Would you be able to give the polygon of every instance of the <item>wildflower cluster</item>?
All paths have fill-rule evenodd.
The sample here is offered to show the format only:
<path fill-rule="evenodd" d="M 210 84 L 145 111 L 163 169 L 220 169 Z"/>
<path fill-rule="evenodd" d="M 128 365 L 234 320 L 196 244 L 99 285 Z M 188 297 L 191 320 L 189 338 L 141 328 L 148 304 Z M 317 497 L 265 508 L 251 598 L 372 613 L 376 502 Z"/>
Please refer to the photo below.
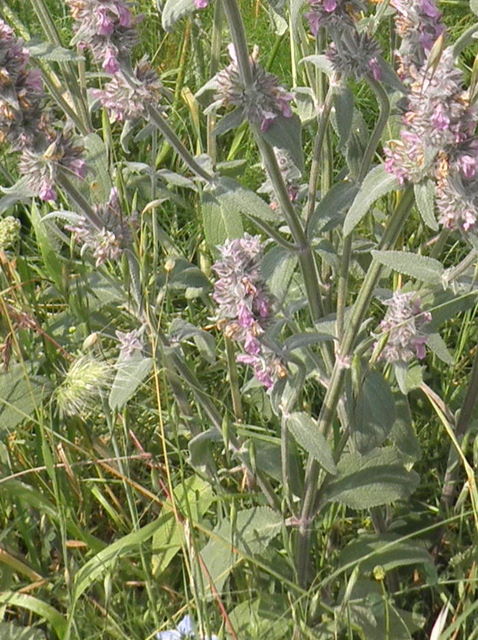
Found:
<path fill-rule="evenodd" d="M 128 78 L 123 73 L 116 73 L 111 80 L 106 84 L 102 90 L 97 89 L 92 91 L 93 97 L 99 99 L 103 107 L 107 109 L 113 121 L 135 120 L 141 117 L 147 117 L 148 106 L 158 103 L 161 96 L 162 86 L 157 75 L 147 60 L 144 58 L 136 64 L 132 77 Z"/>
<path fill-rule="evenodd" d="M 367 33 L 358 29 L 356 24 L 364 8 L 364 3 L 359 0 L 309 0 L 310 11 L 305 14 L 311 31 L 316 36 L 321 28 L 326 28 L 333 41 L 326 53 L 336 72 L 358 80 L 364 77 L 369 76 L 376 80 L 381 79 L 381 69 L 379 61 L 380 50 L 376 41 Z"/>
<path fill-rule="evenodd" d="M 122 0 L 65 0 L 75 21 L 74 27 L 75 35 L 74 41 L 83 49 L 89 49 L 95 61 L 101 63 L 105 71 L 113 74 L 119 72 L 121 59 L 128 59 L 131 51 L 137 40 L 137 33 L 135 27 L 139 20 L 133 17 L 129 7 L 129 3 Z"/>
<path fill-rule="evenodd" d="M 286 375 L 285 367 L 277 356 L 269 349 L 261 343 L 260 339 L 270 321 L 272 313 L 272 298 L 262 277 L 259 264 L 263 254 L 263 245 L 259 237 L 246 234 L 241 238 L 228 241 L 219 248 L 221 259 L 213 265 L 213 269 L 219 277 L 214 286 L 213 298 L 218 305 L 217 319 L 218 327 L 222 329 L 227 337 L 238 342 L 245 352 L 237 357 L 238 362 L 249 365 L 253 368 L 255 376 L 267 389 L 271 388 L 277 379 Z"/>
<path fill-rule="evenodd" d="M 403 293 L 397 290 L 390 299 L 385 303 L 388 307 L 386 314 L 379 326 L 383 334 L 388 334 L 388 339 L 379 357 L 390 363 L 402 363 L 410 361 L 414 356 L 422 360 L 425 356 L 425 348 L 428 338 L 422 331 L 423 327 L 431 321 L 431 314 L 422 310 L 421 303 L 415 292 Z"/>
<path fill-rule="evenodd" d="M 33 145 L 38 135 L 45 127 L 42 111 L 44 96 L 42 81 L 40 73 L 37 69 L 30 69 L 28 65 L 30 56 L 22 41 L 16 38 L 11 28 L 4 22 L 0 20 L 0 142 L 7 141 L 16 150 L 21 150 L 26 147 Z"/>
<path fill-rule="evenodd" d="M 82 251 L 89 249 L 92 253 L 98 267 L 107 260 L 116 260 L 122 255 L 124 248 L 130 241 L 130 228 L 122 213 L 117 189 L 113 188 L 107 203 L 95 206 L 94 210 L 103 225 L 101 229 L 94 227 L 90 221 L 83 216 L 79 216 L 75 224 L 66 225 L 66 229 L 73 233 L 74 237 L 82 246 Z"/>
<path fill-rule="evenodd" d="M 395 8 L 396 12 L 395 22 L 396 30 L 402 41 L 398 56 L 400 65 L 398 74 L 406 81 L 412 67 L 418 69 L 422 67 L 429 52 L 432 48 L 438 37 L 444 33 L 445 28 L 442 22 L 441 13 L 432 0 L 391 0 L 391 6 Z"/>
<path fill-rule="evenodd" d="M 392 5 L 396 10 L 396 29 L 402 39 L 399 55 L 400 67 L 399 71 L 409 90 L 407 110 L 402 119 L 403 125 L 400 134 L 400 140 L 391 141 L 385 151 L 387 157 L 385 166 L 402 184 L 407 181 L 417 183 L 427 178 L 434 180 L 436 187 L 436 201 L 440 222 L 448 228 L 466 231 L 476 228 L 478 221 L 478 138 L 474 135 L 478 119 L 478 110 L 471 104 L 469 93 L 462 88 L 462 73 L 455 65 L 452 48 L 445 49 L 438 61 L 430 57 L 433 45 L 438 37 L 444 33 L 441 15 L 433 0 L 392 0 Z"/>
<path fill-rule="evenodd" d="M 7 216 L 7 217 L 0 219 L 0 251 L 4 251 L 9 248 L 15 245 L 19 237 L 21 226 L 21 224 L 19 220 L 11 216 Z"/>
<path fill-rule="evenodd" d="M 27 148 L 23 151 L 19 164 L 20 172 L 25 176 L 27 186 L 44 201 L 54 201 L 57 197 L 55 185 L 59 171 L 64 171 L 81 179 L 85 178 L 87 168 L 83 156 L 83 148 L 75 144 L 71 136 L 64 133 L 59 133 L 44 150 L 37 151 Z"/>
<path fill-rule="evenodd" d="M 293 116 L 290 104 L 293 98 L 292 94 L 279 85 L 277 77 L 263 69 L 257 62 L 257 48 L 250 59 L 251 69 L 253 79 L 252 86 L 244 87 L 239 71 L 234 49 L 231 45 L 229 49 L 231 64 L 214 76 L 212 84 L 216 89 L 214 107 L 233 105 L 241 109 L 244 117 L 252 123 L 259 126 L 262 131 L 267 131 L 274 121 L 281 115 L 287 118 Z"/>

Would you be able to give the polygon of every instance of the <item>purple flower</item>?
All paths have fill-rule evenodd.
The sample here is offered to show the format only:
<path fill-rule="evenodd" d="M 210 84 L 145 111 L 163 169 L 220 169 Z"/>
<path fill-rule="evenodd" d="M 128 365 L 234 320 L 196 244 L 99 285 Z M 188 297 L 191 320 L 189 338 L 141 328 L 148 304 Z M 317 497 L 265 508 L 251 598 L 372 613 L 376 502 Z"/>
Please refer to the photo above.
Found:
<path fill-rule="evenodd" d="M 47 125 L 42 109 L 44 100 L 43 86 L 39 69 L 28 69 L 29 53 L 22 41 L 16 38 L 12 30 L 7 24 L 0 20 L 0 142 L 8 141 L 14 149 L 19 150 L 32 145 Z"/>
<path fill-rule="evenodd" d="M 418 71 L 415 67 L 410 67 L 410 80 L 407 110 L 402 119 L 403 126 L 400 132 L 400 140 L 390 142 L 385 150 L 387 158 L 385 165 L 387 170 L 396 176 L 401 183 L 408 180 L 415 183 L 427 177 L 438 177 L 440 165 L 443 154 L 450 155 L 456 154 L 456 148 L 466 144 L 473 135 L 478 118 L 475 107 L 470 106 L 468 93 L 462 89 L 462 75 L 460 70 L 455 67 L 452 49 L 447 47 L 437 64 L 433 65 L 425 63 Z"/>
<path fill-rule="evenodd" d="M 86 164 L 83 158 L 83 147 L 74 144 L 73 139 L 68 135 L 61 133 L 42 151 L 35 151 L 29 148 L 24 149 L 19 163 L 20 173 L 25 176 L 28 187 L 44 201 L 55 201 L 57 196 L 55 185 L 56 185 L 58 172 L 62 170 L 82 179 L 86 177 Z"/>
<path fill-rule="evenodd" d="M 219 640 L 217 636 L 213 634 L 212 636 L 198 636 L 194 620 L 190 615 L 186 615 L 179 623 L 176 629 L 163 631 L 156 634 L 156 639 L 159 640 Z"/>
<path fill-rule="evenodd" d="M 442 22 L 441 14 L 432 0 L 391 0 L 391 6 L 395 8 L 397 13 L 395 20 L 396 29 L 402 41 L 398 55 L 400 62 L 399 73 L 405 81 L 410 71 L 410 67 L 420 68 L 424 63 L 427 55 L 438 37 L 444 33 L 445 28 Z"/>
<path fill-rule="evenodd" d="M 218 73 L 214 79 L 216 90 L 214 107 L 233 105 L 240 108 L 245 116 L 250 122 L 259 126 L 262 131 L 267 131 L 280 114 L 288 119 L 293 115 L 290 105 L 293 96 L 280 85 L 276 76 L 264 70 L 256 61 L 257 51 L 256 49 L 250 59 L 253 81 L 252 86 L 247 88 L 243 86 L 234 52 L 232 45 L 229 50 L 232 61 L 230 65 Z"/>
<path fill-rule="evenodd" d="M 75 35 L 73 41 L 78 44 L 81 48 L 90 50 L 96 62 L 101 63 L 105 71 L 113 74 L 118 72 L 120 65 L 120 60 L 128 58 L 132 48 L 137 42 L 136 26 L 141 18 L 133 17 L 130 8 L 130 3 L 123 0 L 65 0 L 75 21 L 74 28 Z"/>
<path fill-rule="evenodd" d="M 120 344 L 120 359 L 125 360 L 130 358 L 137 351 L 141 352 L 143 350 L 144 346 L 141 338 L 144 328 L 140 328 L 126 333 L 116 330 L 115 334 Z"/>
<path fill-rule="evenodd" d="M 82 245 L 82 251 L 87 250 L 91 251 L 96 262 L 96 267 L 102 264 L 107 260 L 117 261 L 121 256 L 125 248 L 131 241 L 130 224 L 124 218 L 121 208 L 117 189 L 113 188 L 107 203 L 93 207 L 95 212 L 100 219 L 103 226 L 99 229 L 95 227 L 83 216 L 79 216 L 76 224 L 65 225 L 66 229 L 73 233 L 74 238 Z"/>
<path fill-rule="evenodd" d="M 162 94 L 162 85 L 156 73 L 145 57 L 135 65 L 134 77 L 129 78 L 119 72 L 100 90 L 96 89 L 92 91 L 93 97 L 99 99 L 103 107 L 107 109 L 113 121 L 135 120 L 141 117 L 147 117 L 148 107 L 153 104 L 157 106 Z"/>
<path fill-rule="evenodd" d="M 264 333 L 272 315 L 272 298 L 261 275 L 260 264 L 263 253 L 263 246 L 259 237 L 246 234 L 241 238 L 228 241 L 219 248 L 221 257 L 212 267 L 219 277 L 214 286 L 213 298 L 218 305 L 217 314 L 218 327 L 222 329 L 227 337 L 238 342 L 245 352 L 237 357 L 238 362 L 252 366 L 256 378 L 269 389 L 277 379 L 286 375 L 285 367 L 273 351 L 261 343 L 260 338 Z"/>
<path fill-rule="evenodd" d="M 353 24 L 356 17 L 359 13 L 365 9 L 364 3 L 360 0 L 309 0 L 310 11 L 304 15 L 308 21 L 311 32 L 316 36 L 320 28 L 323 27 L 329 30 L 334 29 L 341 30 Z"/>
<path fill-rule="evenodd" d="M 202 9 L 207 7 L 209 3 L 209 0 L 194 0 L 195 2 L 195 7 L 198 9 Z"/>
<path fill-rule="evenodd" d="M 378 43 L 370 36 L 366 32 L 359 33 L 353 24 L 349 25 L 345 24 L 344 27 L 333 35 L 333 42 L 326 53 L 327 58 L 331 61 L 332 65 L 337 72 L 346 76 L 359 80 L 363 77 L 368 75 L 377 80 L 381 80 L 381 70 L 378 58 L 380 51 Z"/>
<path fill-rule="evenodd" d="M 390 363 L 400 363 L 407 362 L 414 358 L 423 359 L 425 355 L 425 346 L 429 337 L 422 332 L 423 327 L 431 321 L 431 313 L 423 311 L 418 295 L 414 292 L 404 293 L 396 291 L 390 299 L 384 303 L 389 306 L 384 317 L 379 326 L 382 333 L 388 334 L 387 341 L 381 353 L 380 358 Z"/>

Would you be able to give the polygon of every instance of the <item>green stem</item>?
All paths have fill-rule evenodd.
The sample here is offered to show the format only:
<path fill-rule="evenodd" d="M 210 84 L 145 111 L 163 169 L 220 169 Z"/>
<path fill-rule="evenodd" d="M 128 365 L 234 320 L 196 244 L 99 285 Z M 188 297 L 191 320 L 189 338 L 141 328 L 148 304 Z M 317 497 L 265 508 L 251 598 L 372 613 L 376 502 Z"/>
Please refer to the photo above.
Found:
<path fill-rule="evenodd" d="M 81 211 L 82 213 L 96 229 L 101 230 L 104 226 L 102 221 L 85 198 L 70 181 L 67 175 L 63 171 L 59 171 L 57 177 L 57 182 L 68 195 L 74 203 Z"/>
<path fill-rule="evenodd" d="M 236 363 L 234 349 L 232 342 L 229 338 L 225 337 L 227 363 L 229 374 L 229 382 L 234 415 L 236 422 L 243 422 L 243 414 L 240 389 L 239 380 Z"/>
<path fill-rule="evenodd" d="M 215 4 L 213 24 L 211 38 L 211 59 L 209 71 L 210 77 L 215 76 L 219 69 L 222 37 L 223 13 L 222 3 L 216 2 Z M 216 136 L 214 131 L 216 124 L 216 114 L 212 112 L 207 115 L 207 152 L 215 165 L 217 158 L 217 153 Z"/>
<path fill-rule="evenodd" d="M 339 355 L 334 366 L 328 387 L 318 419 L 318 429 L 326 438 L 329 434 L 335 415 L 347 369 L 346 365 L 352 354 L 357 335 L 373 294 L 373 292 L 383 267 L 377 261 L 372 261 L 360 289 L 352 310 L 351 317 L 341 341 Z M 315 515 L 314 510 L 319 487 L 318 483 L 321 467 L 315 460 L 309 459 L 305 482 L 305 493 L 301 512 L 297 551 L 297 572 L 300 585 L 304 586 L 307 582 L 312 519 Z M 388 250 L 394 245 L 412 206 L 414 198 L 413 189 L 409 186 L 404 193 L 391 219 L 389 226 L 386 230 L 379 246 L 380 250 Z"/>
<path fill-rule="evenodd" d="M 165 139 L 173 147 L 193 173 L 204 180 L 209 183 L 213 182 L 214 177 L 205 170 L 197 163 L 195 159 L 178 137 L 160 113 L 154 106 L 150 106 L 148 112 L 151 120 L 161 133 Z"/>

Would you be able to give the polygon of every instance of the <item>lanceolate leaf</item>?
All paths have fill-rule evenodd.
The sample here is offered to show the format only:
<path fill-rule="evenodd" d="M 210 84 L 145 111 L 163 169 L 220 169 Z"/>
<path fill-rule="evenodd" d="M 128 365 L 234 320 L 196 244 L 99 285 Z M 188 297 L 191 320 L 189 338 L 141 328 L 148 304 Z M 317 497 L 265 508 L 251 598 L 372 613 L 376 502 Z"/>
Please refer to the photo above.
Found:
<path fill-rule="evenodd" d="M 224 202 L 223 202 L 210 192 L 204 192 L 202 200 L 202 211 L 204 230 L 206 241 L 210 249 L 213 250 L 227 239 L 237 238 L 243 236 L 243 227 L 240 213 L 235 210 L 228 210 Z"/>
<path fill-rule="evenodd" d="M 438 230 L 438 224 L 434 213 L 435 201 L 435 185 L 431 179 L 426 180 L 414 185 L 414 190 L 417 207 L 424 223 L 430 228 L 434 230 Z"/>
<path fill-rule="evenodd" d="M 116 365 L 117 369 L 116 375 L 109 396 L 109 405 L 112 410 L 120 410 L 134 394 L 140 385 L 149 373 L 152 367 L 152 358 L 146 358 L 137 352 L 126 359 L 120 357 Z"/>
<path fill-rule="evenodd" d="M 307 230 L 309 237 L 313 237 L 317 232 L 329 230 L 340 223 L 342 221 L 344 209 L 348 208 L 354 200 L 358 191 L 358 187 L 356 183 L 344 181 L 335 184 L 332 187 L 321 200 L 310 219 Z"/>
<path fill-rule="evenodd" d="M 259 196 L 251 190 L 244 187 L 232 178 L 224 177 L 219 180 L 219 183 L 214 193 L 216 197 L 225 210 L 243 214 L 251 218 L 257 218 L 269 221 L 277 222 L 281 217 L 277 211 L 272 210 L 266 202 Z"/>
<path fill-rule="evenodd" d="M 398 272 L 429 284 L 440 284 L 444 270 L 444 267 L 439 261 L 429 257 L 420 255 L 414 253 L 398 251 L 372 251 L 373 258 L 385 266 L 389 267 Z"/>
<path fill-rule="evenodd" d="M 289 118 L 279 115 L 274 121 L 267 131 L 262 134 L 269 144 L 289 152 L 295 165 L 302 171 L 304 167 L 304 157 L 303 150 L 300 118 L 296 114 Z"/>
<path fill-rule="evenodd" d="M 162 26 L 164 30 L 171 31 L 178 20 L 192 12 L 196 9 L 194 0 L 167 0 L 162 11 Z"/>
<path fill-rule="evenodd" d="M 326 495 L 328 501 L 338 502 L 354 509 L 366 509 L 394 502 L 399 499 L 405 499 L 414 491 L 419 481 L 418 475 L 413 471 L 408 471 L 404 466 L 400 454 L 392 447 L 376 448 L 365 455 L 355 452 L 344 455 L 338 465 L 339 475 L 327 486 Z"/>
<path fill-rule="evenodd" d="M 40 404 L 44 395 L 46 388 L 46 380 L 36 376 L 29 376 L 20 363 L 12 366 L 6 371 L 0 372 L 0 432 L 14 429 L 18 425 L 26 418 L 28 418 Z"/>
<path fill-rule="evenodd" d="M 477 16 L 478 14 L 478 0 L 470 0 L 470 8 Z"/>
<path fill-rule="evenodd" d="M 335 475 L 337 470 L 329 444 L 323 435 L 318 429 L 317 424 L 308 414 L 301 412 L 295 412 L 286 418 L 286 424 L 288 429 L 300 446 L 310 455 L 317 460 L 322 467 L 331 474 Z"/>
<path fill-rule="evenodd" d="M 366 376 L 361 386 L 358 394 L 354 413 L 353 426 L 353 437 L 359 452 L 365 453 L 381 445 L 387 437 L 395 421 L 395 404 L 393 395 L 389 385 L 380 372 L 371 370 Z"/>
<path fill-rule="evenodd" d="M 397 179 L 386 171 L 383 164 L 373 168 L 368 174 L 364 180 L 358 193 L 345 219 L 343 231 L 345 235 L 349 235 L 367 213 L 374 202 L 391 191 L 400 188 Z"/>

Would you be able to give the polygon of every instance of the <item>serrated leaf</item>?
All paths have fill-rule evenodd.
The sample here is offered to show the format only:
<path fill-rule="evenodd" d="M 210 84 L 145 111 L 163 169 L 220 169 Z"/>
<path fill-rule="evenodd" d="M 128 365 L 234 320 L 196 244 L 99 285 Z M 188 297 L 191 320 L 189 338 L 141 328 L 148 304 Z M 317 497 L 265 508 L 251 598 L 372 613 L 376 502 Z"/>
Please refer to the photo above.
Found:
<path fill-rule="evenodd" d="M 365 455 L 355 452 L 344 455 L 338 464 L 339 475 L 331 481 L 327 488 L 326 493 L 327 501 L 338 502 L 354 509 L 366 509 L 391 503 L 399 499 L 405 499 L 414 491 L 419 481 L 418 475 L 413 471 L 407 471 L 403 465 L 401 455 L 393 447 L 384 447 L 373 450 Z"/>
<path fill-rule="evenodd" d="M 167 0 L 162 11 L 161 19 L 162 21 L 162 26 L 165 31 L 171 31 L 178 20 L 196 10 L 196 8 L 194 0 Z"/>
<path fill-rule="evenodd" d="M 288 151 L 290 154 L 294 163 L 301 172 L 304 168 L 304 159 L 302 139 L 302 125 L 299 117 L 295 115 L 287 118 L 281 115 L 277 117 L 266 131 L 262 133 L 263 137 L 273 146 Z"/>
<path fill-rule="evenodd" d="M 268 507 L 255 507 L 237 512 L 234 522 L 225 520 L 215 527 L 211 534 L 210 540 L 201 552 L 201 556 L 206 568 L 204 579 L 207 584 L 213 583 L 218 593 L 222 592 L 226 579 L 235 565 L 239 563 L 244 556 L 249 557 L 259 554 L 266 549 L 269 543 L 280 531 L 282 524 L 282 517 Z"/>
<path fill-rule="evenodd" d="M 29 375 L 20 364 L 15 364 L 6 371 L 0 372 L 0 433 L 6 431 L 12 430 L 16 427 L 26 418 L 30 417 L 38 406 L 40 405 L 45 394 L 47 382 L 46 380 L 38 376 Z"/>
<path fill-rule="evenodd" d="M 371 170 L 365 178 L 345 219 L 343 229 L 344 235 L 349 235 L 359 223 L 367 213 L 374 202 L 388 193 L 399 188 L 399 184 L 396 178 L 385 170 L 384 165 L 378 165 Z"/>
<path fill-rule="evenodd" d="M 204 191 L 202 199 L 202 204 L 201 208 L 206 241 L 210 249 L 213 250 L 219 245 L 223 244 L 226 240 L 241 237 L 244 233 L 241 216 L 237 211 L 228 211 L 223 203 L 211 193 Z"/>
<path fill-rule="evenodd" d="M 214 192 L 215 196 L 221 204 L 226 210 L 245 215 L 253 219 L 257 218 L 268 221 L 278 222 L 281 218 L 276 211 L 272 210 L 268 204 L 259 196 L 251 190 L 244 187 L 232 178 L 226 177 L 221 177 Z"/>
<path fill-rule="evenodd" d="M 307 231 L 310 239 L 314 234 L 323 231 L 330 230 L 342 221 L 343 217 L 343 211 L 351 205 L 357 195 L 359 188 L 357 184 L 349 181 L 342 181 L 334 184 L 321 200 L 313 213 L 309 222 Z"/>
<path fill-rule="evenodd" d="M 444 270 L 443 266 L 439 261 L 432 258 L 414 253 L 402 251 L 383 251 L 373 250 L 372 253 L 373 258 L 383 265 L 403 274 L 429 284 L 440 284 Z"/>
<path fill-rule="evenodd" d="M 134 352 L 130 357 L 126 358 L 120 357 L 116 365 L 117 370 L 109 396 L 109 405 L 112 410 L 120 410 L 134 394 L 151 370 L 153 362 L 152 358 L 142 356 L 139 352 Z"/>
<path fill-rule="evenodd" d="M 381 373 L 377 371 L 370 371 L 366 376 L 361 386 L 357 397 L 353 420 L 353 428 L 352 432 L 353 438 L 359 452 L 363 454 L 381 445 L 389 434 L 395 420 L 395 406 L 394 397 L 389 385 Z"/>
<path fill-rule="evenodd" d="M 424 223 L 433 230 L 438 230 L 438 225 L 434 212 L 435 206 L 435 184 L 430 178 L 414 185 L 414 191 L 417 208 Z"/>
<path fill-rule="evenodd" d="M 324 436 L 318 429 L 317 424 L 308 414 L 301 412 L 296 412 L 289 415 L 286 419 L 286 425 L 289 431 L 293 436 L 298 444 L 310 455 L 329 473 L 333 475 L 337 475 L 337 468 L 335 464 L 330 446 Z"/>

